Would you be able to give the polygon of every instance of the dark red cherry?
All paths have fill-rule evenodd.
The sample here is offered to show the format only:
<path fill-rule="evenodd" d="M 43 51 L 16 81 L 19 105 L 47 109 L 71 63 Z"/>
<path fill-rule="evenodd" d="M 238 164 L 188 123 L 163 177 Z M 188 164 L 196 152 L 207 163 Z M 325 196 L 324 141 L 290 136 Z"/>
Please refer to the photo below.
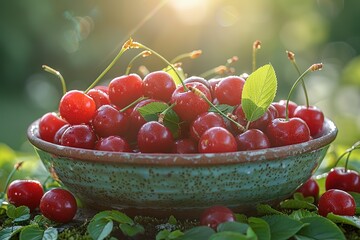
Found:
<path fill-rule="evenodd" d="M 41 199 L 44 193 L 43 187 L 42 186 L 40 182 L 36 180 L 15 180 L 9 184 L 7 191 L 7 197 L 9 202 L 17 207 L 22 206 L 26 206 L 32 211 L 38 207 L 40 203 L 40 199 Z"/>
<path fill-rule="evenodd" d="M 211 90 L 210 87 L 209 81 L 208 81 L 205 79 L 201 77 L 196 76 L 192 76 L 187 78 L 183 81 L 185 84 L 193 82 L 197 82 L 201 83 L 206 86 L 209 90 Z"/>
<path fill-rule="evenodd" d="M 174 92 L 171 98 L 171 103 L 175 104 L 173 110 L 177 113 L 181 120 L 191 122 L 199 115 L 209 110 L 209 104 L 201 97 L 189 90 L 184 92 L 184 86 L 179 86 Z M 185 85 L 189 87 L 195 88 L 205 94 L 206 98 L 210 101 L 212 101 L 212 99 L 210 91 L 205 85 L 198 82 L 192 82 Z"/>
<path fill-rule="evenodd" d="M 349 169 L 345 170 L 345 168 L 341 167 L 335 167 L 337 168 L 332 168 L 329 172 L 326 178 L 325 184 L 326 190 L 333 189 L 338 189 L 349 192 L 356 192 L 360 193 L 360 176 L 358 172 Z"/>
<path fill-rule="evenodd" d="M 303 106 L 299 106 L 295 109 L 294 113 L 294 117 L 297 117 L 303 119 L 307 124 L 310 130 L 311 136 L 316 136 L 322 132 L 324 120 L 324 115 L 322 111 L 316 107 L 314 106 L 308 106 L 310 107 Z"/>
<path fill-rule="evenodd" d="M 198 145 L 198 151 L 201 153 L 214 153 L 233 152 L 237 151 L 237 145 L 235 137 L 225 128 L 221 127 L 212 127 L 204 132 L 202 136 L 200 138 Z"/>
<path fill-rule="evenodd" d="M 237 142 L 238 150 L 241 151 L 253 150 L 264 149 L 271 147 L 270 142 L 268 138 L 261 130 L 257 129 L 250 129 L 240 134 L 235 137 Z"/>
<path fill-rule="evenodd" d="M 272 147 L 284 146 L 294 144 L 305 142 L 310 140 L 310 131 L 306 123 L 302 119 L 298 118 L 291 118 L 287 121 L 286 119 L 278 118 L 274 118 L 271 122 L 267 127 L 266 132 Z"/>
<path fill-rule="evenodd" d="M 54 136 L 53 142 L 54 144 L 58 144 L 61 145 L 61 138 L 66 129 L 70 127 L 72 125 L 68 124 L 65 124 L 67 125 L 62 126 L 56 133 Z"/>
<path fill-rule="evenodd" d="M 277 118 L 286 118 L 286 106 L 282 104 L 281 104 L 278 102 L 274 102 L 270 104 L 275 107 L 278 113 Z"/>
<path fill-rule="evenodd" d="M 103 138 L 97 141 L 96 145 L 95 146 L 95 150 L 107 151 L 118 152 L 131 152 L 131 150 L 130 146 L 126 140 L 125 139 L 118 136 L 108 136 L 110 137 Z"/>
<path fill-rule="evenodd" d="M 232 222 L 236 221 L 236 219 L 235 215 L 232 210 L 224 206 L 213 206 L 204 210 L 200 217 L 200 225 L 211 227 L 212 229 L 216 230 L 218 225 L 225 222 Z"/>
<path fill-rule="evenodd" d="M 95 89 L 91 89 L 86 93 L 94 100 L 97 109 L 102 106 L 104 105 L 108 105 L 110 104 L 110 100 L 108 94 L 103 91 L 93 88 Z"/>
<path fill-rule="evenodd" d="M 165 102 L 169 102 L 173 92 L 175 91 L 176 87 L 176 86 L 173 79 L 170 74 L 164 71 L 156 71 L 150 73 L 144 77 L 143 81 L 144 95 L 150 98 L 157 99 Z"/>
<path fill-rule="evenodd" d="M 322 216 L 326 217 L 328 213 L 332 213 L 337 215 L 350 216 L 354 216 L 355 214 L 356 208 L 356 204 L 353 197 L 348 193 L 342 190 L 334 189 L 330 189 L 325 192 L 319 199 L 318 206 L 318 213 Z"/>
<path fill-rule="evenodd" d="M 121 109 L 127 106 L 131 103 L 143 96 L 143 82 L 141 78 L 136 74 L 131 74 L 129 75 L 124 75 L 113 79 L 109 84 L 109 96 L 111 103 L 115 105 L 120 109 Z"/>
<path fill-rule="evenodd" d="M 85 123 L 89 123 L 95 113 L 96 109 L 96 105 L 93 99 L 82 91 L 73 90 L 68 92 L 61 98 L 59 106 L 59 110 L 61 117 L 65 119 L 69 123 L 73 125 Z"/>
<path fill-rule="evenodd" d="M 242 92 L 245 81 L 243 78 L 236 76 L 229 76 L 224 78 L 216 85 L 215 90 L 215 96 L 219 102 L 221 104 L 225 104 L 229 105 L 234 106 L 241 104 Z"/>
<path fill-rule="evenodd" d="M 123 136 L 127 133 L 128 129 L 129 121 L 129 117 L 115 108 L 110 105 L 102 105 L 96 112 L 93 118 L 92 123 L 94 130 L 97 135 L 102 137 L 106 137 L 114 135 Z"/>
<path fill-rule="evenodd" d="M 288 117 L 290 118 L 294 117 L 294 112 L 298 105 L 294 102 L 293 101 L 289 101 L 288 108 L 288 114 L 289 112 Z M 287 100 L 283 100 L 285 99 L 281 100 L 278 103 L 282 105 L 286 106 L 286 104 Z"/>
<path fill-rule="evenodd" d="M 190 133 L 191 137 L 197 141 L 198 141 L 203 133 L 207 130 L 212 127 L 221 127 L 226 128 L 226 125 L 224 120 L 220 114 L 213 112 L 206 112 L 201 114 L 190 124 Z"/>
<path fill-rule="evenodd" d="M 137 136 L 137 141 L 140 152 L 145 153 L 167 153 L 173 150 L 174 139 L 172 134 L 169 129 L 162 124 L 155 121 L 151 121 L 144 124 L 140 129 Z"/>
<path fill-rule="evenodd" d="M 61 140 L 60 138 L 61 145 L 66 146 L 78 148 L 90 149 L 94 149 L 95 143 L 97 139 L 96 134 L 95 134 L 90 126 L 82 124 L 83 125 L 73 125 L 67 128 L 62 135 Z"/>
<path fill-rule="evenodd" d="M 190 138 L 184 138 L 186 139 L 181 139 L 177 140 L 174 142 L 173 153 L 178 153 L 182 154 L 189 153 L 196 153 L 198 152 L 198 148 L 197 143 L 194 139 Z"/>
<path fill-rule="evenodd" d="M 319 186 L 316 180 L 312 177 L 310 178 L 295 191 L 301 193 L 305 197 L 312 197 L 317 201 L 319 197 Z"/>
<path fill-rule="evenodd" d="M 50 142 L 54 142 L 54 137 L 57 131 L 63 126 L 67 124 L 67 122 L 63 119 L 59 117 L 56 113 L 52 112 L 50 112 L 42 116 L 39 122 L 39 134 L 40 138 L 46 141 Z"/>

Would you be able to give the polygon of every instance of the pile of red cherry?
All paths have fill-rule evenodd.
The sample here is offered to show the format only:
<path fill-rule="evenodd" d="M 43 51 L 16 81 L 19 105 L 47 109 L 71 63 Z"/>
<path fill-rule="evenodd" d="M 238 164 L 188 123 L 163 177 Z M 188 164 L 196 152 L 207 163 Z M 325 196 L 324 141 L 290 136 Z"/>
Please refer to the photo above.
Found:
<path fill-rule="evenodd" d="M 248 128 L 240 127 L 228 119 L 233 120 L 245 127 L 247 123 L 241 103 L 242 97 L 242 90 L 246 79 L 239 76 L 231 76 L 209 80 L 198 77 L 191 77 L 184 80 L 184 85 L 176 86 L 171 76 L 167 72 L 161 71 L 148 73 L 142 80 L 137 74 L 123 75 L 112 80 L 108 86 L 97 86 L 86 92 L 76 90 L 68 91 L 62 98 L 59 105 L 59 114 L 54 112 L 45 114 L 39 122 L 39 134 L 41 139 L 53 143 L 71 147 L 109 151 L 151 153 L 212 153 L 229 152 L 260 149 L 294 144 L 308 141 L 321 133 L 325 115 L 316 107 L 297 106 L 294 102 L 289 101 L 288 108 L 288 120 L 286 120 L 286 101 L 273 102 L 262 117 L 248 124 Z M 163 123 L 159 113 L 159 121 L 153 120 L 147 122 L 140 113 L 139 109 L 154 102 L 166 104 L 176 113 L 180 120 L 178 129 L 176 133 L 169 130 Z M 227 114 L 228 118 L 224 118 L 219 112 L 209 111 L 211 107 L 209 101 L 216 105 L 224 105 L 232 107 L 233 111 Z"/>

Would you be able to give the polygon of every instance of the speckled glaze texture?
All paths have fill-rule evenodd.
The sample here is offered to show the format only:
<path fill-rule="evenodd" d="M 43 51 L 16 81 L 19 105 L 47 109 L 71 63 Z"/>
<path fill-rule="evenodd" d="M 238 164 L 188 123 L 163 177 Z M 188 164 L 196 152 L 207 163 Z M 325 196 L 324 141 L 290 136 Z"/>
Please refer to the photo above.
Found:
<path fill-rule="evenodd" d="M 260 203 L 275 204 L 289 196 L 303 183 L 308 179 L 321 163 L 331 142 L 335 139 L 337 132 L 335 125 L 327 119 L 321 136 L 309 142 L 295 145 L 264 150 L 216 154 L 155 154 L 115 153 L 85 150 L 59 146 L 45 142 L 37 137 L 37 122 L 32 123 L 28 131 L 28 137 L 47 169 L 77 196 L 87 207 L 101 209 L 119 209 L 131 215 L 140 214 L 155 216 L 168 216 L 172 214 L 178 217 L 198 217 L 201 211 L 207 207 L 218 204 L 225 205 L 239 212 L 251 212 Z"/>

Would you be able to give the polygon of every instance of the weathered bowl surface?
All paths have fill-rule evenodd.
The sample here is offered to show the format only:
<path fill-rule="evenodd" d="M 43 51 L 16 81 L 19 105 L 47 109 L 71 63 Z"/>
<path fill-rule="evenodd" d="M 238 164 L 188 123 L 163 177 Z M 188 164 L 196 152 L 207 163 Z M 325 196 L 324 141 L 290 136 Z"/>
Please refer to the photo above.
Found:
<path fill-rule="evenodd" d="M 177 217 L 198 217 L 201 211 L 210 206 L 219 204 L 227 206 L 238 212 L 248 212 L 254 210 L 255 206 L 260 203 L 275 204 L 289 196 L 314 173 L 323 159 L 330 144 L 335 138 L 338 130 L 332 121 L 326 118 L 321 136 L 305 143 L 262 150 L 214 154 L 157 154 L 117 153 L 64 147 L 43 141 L 38 136 L 38 120 L 28 127 L 28 137 L 46 168 L 80 199 L 88 208 L 103 209 L 118 209 L 130 215 L 140 214 L 154 216 L 167 216 L 171 214 Z"/>

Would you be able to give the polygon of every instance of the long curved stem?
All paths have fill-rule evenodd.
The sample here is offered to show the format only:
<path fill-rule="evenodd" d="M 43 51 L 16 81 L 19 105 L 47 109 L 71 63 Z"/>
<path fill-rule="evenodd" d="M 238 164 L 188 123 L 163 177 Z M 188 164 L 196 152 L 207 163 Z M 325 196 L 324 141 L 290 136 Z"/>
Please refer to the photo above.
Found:
<path fill-rule="evenodd" d="M 66 83 L 63 77 L 60 72 L 46 65 L 42 65 L 42 67 L 45 71 L 55 75 L 60 79 L 62 86 L 63 95 L 67 92 Z"/>

